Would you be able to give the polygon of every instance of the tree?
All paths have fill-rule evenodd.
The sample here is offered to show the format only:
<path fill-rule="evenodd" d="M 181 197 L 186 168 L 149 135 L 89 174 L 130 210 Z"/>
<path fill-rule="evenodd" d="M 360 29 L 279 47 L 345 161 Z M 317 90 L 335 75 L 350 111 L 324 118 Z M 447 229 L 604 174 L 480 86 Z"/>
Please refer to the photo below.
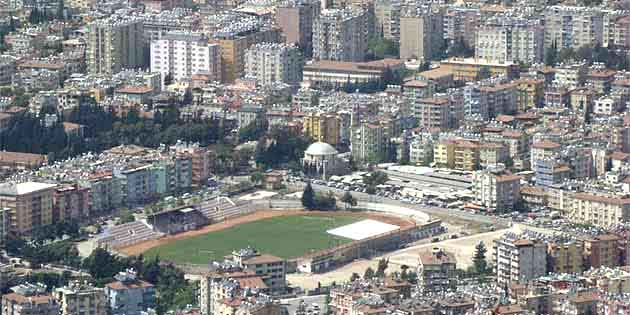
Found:
<path fill-rule="evenodd" d="M 547 49 L 545 53 L 545 65 L 549 66 L 553 66 L 557 63 L 558 55 L 557 44 L 555 41 L 551 44 L 553 45 Z"/>
<path fill-rule="evenodd" d="M 388 260 L 387 260 L 384 258 L 383 258 L 379 260 L 376 273 L 375 274 L 376 277 L 380 278 L 384 278 L 385 276 L 385 272 L 388 267 Z"/>
<path fill-rule="evenodd" d="M 482 66 L 477 74 L 477 80 L 484 80 L 490 78 L 492 75 L 488 66 Z"/>
<path fill-rule="evenodd" d="M 166 74 L 164 78 L 164 86 L 167 86 L 172 84 L 174 79 L 172 73 L 170 73 L 170 72 Z"/>
<path fill-rule="evenodd" d="M 315 194 L 310 182 L 309 181 L 304 189 L 301 200 L 303 205 L 307 210 L 311 210 L 315 208 Z"/>
<path fill-rule="evenodd" d="M 135 221 L 135 218 L 133 214 L 130 210 L 123 210 L 119 218 L 116 223 L 116 225 L 119 225 Z"/>
<path fill-rule="evenodd" d="M 65 18 L 64 9 L 65 3 L 64 5 L 64 0 L 59 0 L 56 14 L 56 18 L 59 20 L 64 20 Z"/>
<path fill-rule="evenodd" d="M 485 274 L 487 271 L 487 264 L 486 257 L 487 249 L 484 243 L 485 242 L 480 241 L 475 247 L 475 251 L 473 257 L 473 265 L 474 269 L 477 274 Z"/>
<path fill-rule="evenodd" d="M 354 274 L 353 272 L 350 278 L 350 281 L 353 282 L 359 279 L 360 279 L 360 275 L 359 274 L 355 272 Z"/>
<path fill-rule="evenodd" d="M 346 206 L 346 208 L 353 207 L 357 205 L 357 200 L 354 198 L 350 192 L 345 192 L 341 200 Z"/>
<path fill-rule="evenodd" d="M 258 185 L 262 183 L 265 177 L 265 176 L 263 173 L 259 172 L 255 172 L 250 176 L 250 180 L 254 185 Z"/>
<path fill-rule="evenodd" d="M 365 272 L 363 278 L 363 279 L 368 280 L 374 278 L 375 274 L 374 270 L 370 267 L 368 267 Z"/>

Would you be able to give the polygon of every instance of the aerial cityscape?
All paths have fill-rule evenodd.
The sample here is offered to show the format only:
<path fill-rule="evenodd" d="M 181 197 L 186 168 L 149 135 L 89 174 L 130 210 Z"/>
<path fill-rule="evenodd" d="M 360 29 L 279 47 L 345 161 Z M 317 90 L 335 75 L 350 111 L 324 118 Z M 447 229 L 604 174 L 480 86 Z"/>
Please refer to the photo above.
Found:
<path fill-rule="evenodd" d="M 630 0 L 0 0 L 0 315 L 630 315 Z"/>

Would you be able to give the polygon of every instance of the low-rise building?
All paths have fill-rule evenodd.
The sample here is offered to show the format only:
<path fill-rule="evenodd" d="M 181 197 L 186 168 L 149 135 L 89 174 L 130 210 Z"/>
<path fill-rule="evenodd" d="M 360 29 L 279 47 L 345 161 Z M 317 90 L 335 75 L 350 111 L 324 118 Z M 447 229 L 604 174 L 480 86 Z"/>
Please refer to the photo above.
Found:
<path fill-rule="evenodd" d="M 475 197 L 474 202 L 481 206 L 503 212 L 513 211 L 520 201 L 520 176 L 511 174 L 505 171 L 505 167 L 501 164 L 496 166 L 489 166 L 486 170 L 476 171 L 473 176 L 473 193 Z"/>
<path fill-rule="evenodd" d="M 119 274 L 114 277 L 117 281 L 109 283 L 105 287 L 105 293 L 107 297 L 109 309 L 113 315 L 140 315 L 142 311 L 155 307 L 156 303 L 156 292 L 153 285 L 145 281 L 139 280 L 134 270 L 128 270 Z"/>
<path fill-rule="evenodd" d="M 59 315 L 59 305 L 55 299 L 50 295 L 45 293 L 45 288 L 37 285 L 32 285 L 27 283 L 11 288 L 14 293 L 4 294 L 2 297 L 2 305 L 1 314 L 6 315 Z"/>
<path fill-rule="evenodd" d="M 546 274 L 547 270 L 547 245 L 537 240 L 522 239 L 507 237 L 495 240 L 493 257 L 498 285 L 508 285 L 514 283 L 524 284 L 531 280 Z"/>
<path fill-rule="evenodd" d="M 39 183 L 35 182 L 15 183 L 8 182 L 4 184 L 0 185 L 0 207 L 10 209 L 9 222 L 9 230 L 14 233 L 21 234 L 30 234 L 33 230 L 53 223 L 53 199 L 55 184 Z"/>
<path fill-rule="evenodd" d="M 419 286 L 423 292 L 442 292 L 454 288 L 456 281 L 456 260 L 455 255 L 440 248 L 435 248 L 428 250 L 424 250 L 418 253 L 418 264 Z"/>
<path fill-rule="evenodd" d="M 105 291 L 103 288 L 98 288 L 88 284 L 76 282 L 73 282 L 64 287 L 56 288 L 53 293 L 60 306 L 60 315 L 74 315 L 83 313 L 84 314 L 103 315 L 107 314 L 107 301 Z"/>

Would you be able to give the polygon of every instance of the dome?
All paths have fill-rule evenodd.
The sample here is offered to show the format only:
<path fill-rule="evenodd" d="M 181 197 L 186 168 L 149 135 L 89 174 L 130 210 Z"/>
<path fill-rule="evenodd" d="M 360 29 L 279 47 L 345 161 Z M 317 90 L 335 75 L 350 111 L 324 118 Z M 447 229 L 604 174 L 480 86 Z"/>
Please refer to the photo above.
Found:
<path fill-rule="evenodd" d="M 323 142 L 315 142 L 309 146 L 305 152 L 305 154 L 318 156 L 329 155 L 336 155 L 338 152 L 334 147 L 327 143 Z"/>

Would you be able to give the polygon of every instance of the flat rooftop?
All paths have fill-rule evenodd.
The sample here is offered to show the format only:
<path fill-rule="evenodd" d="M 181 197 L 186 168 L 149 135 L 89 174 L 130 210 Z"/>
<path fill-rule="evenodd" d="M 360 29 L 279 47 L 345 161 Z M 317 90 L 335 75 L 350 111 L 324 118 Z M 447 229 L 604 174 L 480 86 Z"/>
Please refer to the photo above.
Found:
<path fill-rule="evenodd" d="M 361 240 L 365 239 L 390 232 L 392 232 L 400 229 L 400 227 L 396 225 L 388 224 L 379 221 L 368 219 L 357 222 L 343 226 L 327 231 L 327 233 L 338 236 L 354 240 Z"/>

